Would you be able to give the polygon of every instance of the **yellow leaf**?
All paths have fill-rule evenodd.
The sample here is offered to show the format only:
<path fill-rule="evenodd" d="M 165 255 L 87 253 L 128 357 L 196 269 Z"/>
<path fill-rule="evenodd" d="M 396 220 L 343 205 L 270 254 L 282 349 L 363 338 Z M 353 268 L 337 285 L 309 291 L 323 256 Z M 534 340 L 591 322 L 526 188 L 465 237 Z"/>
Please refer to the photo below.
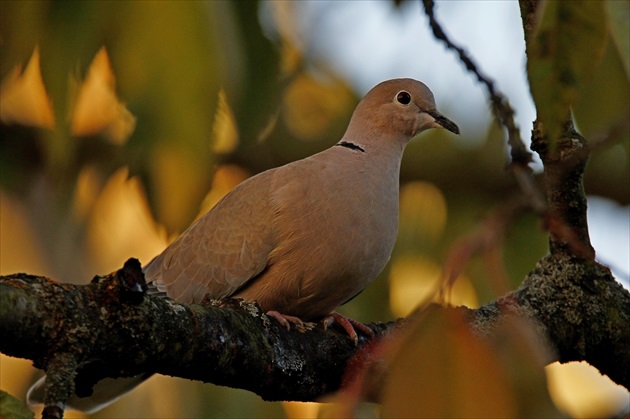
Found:
<path fill-rule="evenodd" d="M 163 231 L 159 231 L 156 227 L 149 211 L 140 181 L 135 177 L 129 177 L 128 168 L 120 168 L 111 175 L 98 195 L 93 197 L 90 211 L 87 215 L 87 242 L 95 272 L 109 272 L 121 266 L 130 254 L 140 259 L 143 264 L 148 262 L 166 247 Z M 95 172 L 89 166 L 84 169 L 86 178 L 95 176 Z"/>
<path fill-rule="evenodd" d="M 238 144 L 239 135 L 235 118 L 231 108 L 227 101 L 227 97 L 224 90 L 220 88 L 218 95 L 218 100 L 213 127 L 213 138 L 212 151 L 219 154 L 232 152 Z"/>
<path fill-rule="evenodd" d="M 104 47 L 99 50 L 91 64 L 86 79 L 79 88 L 71 116 L 71 135 L 79 136 L 103 135 L 106 139 L 115 144 L 124 144 L 135 128 L 135 118 L 118 98 L 115 91 L 115 79 L 106 49 Z"/>
<path fill-rule="evenodd" d="M 41 74 L 39 49 L 36 47 L 26 67 L 21 73 L 21 66 L 17 65 L 5 76 L 0 85 L 0 120 L 7 125 L 18 124 L 40 128 L 51 129 L 55 127 L 55 119 L 51 102 L 46 92 Z"/>
<path fill-rule="evenodd" d="M 286 76 L 290 76 L 299 70 L 303 63 L 303 55 L 304 43 L 301 39 L 299 25 L 296 16 L 296 3 L 292 2 L 268 2 L 265 6 L 269 9 L 271 18 L 273 19 L 275 28 L 278 32 L 281 46 L 280 50 L 281 54 L 280 57 L 282 74 Z"/>

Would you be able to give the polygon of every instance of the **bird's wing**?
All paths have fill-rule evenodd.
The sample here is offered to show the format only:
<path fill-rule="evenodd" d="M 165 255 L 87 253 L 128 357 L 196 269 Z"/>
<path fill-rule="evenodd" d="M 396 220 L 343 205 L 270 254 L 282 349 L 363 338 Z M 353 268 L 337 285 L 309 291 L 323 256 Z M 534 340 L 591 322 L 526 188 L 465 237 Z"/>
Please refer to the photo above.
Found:
<path fill-rule="evenodd" d="M 148 282 L 152 282 L 158 289 L 177 301 L 188 303 L 199 303 L 207 293 L 210 298 L 223 298 L 231 295 L 248 281 L 266 269 L 269 254 L 275 248 L 274 219 L 274 210 L 269 204 L 270 190 L 275 170 L 269 170 L 251 178 L 240 184 L 228 194 L 212 209 L 193 224 L 164 251 L 146 266 L 144 271 Z"/>

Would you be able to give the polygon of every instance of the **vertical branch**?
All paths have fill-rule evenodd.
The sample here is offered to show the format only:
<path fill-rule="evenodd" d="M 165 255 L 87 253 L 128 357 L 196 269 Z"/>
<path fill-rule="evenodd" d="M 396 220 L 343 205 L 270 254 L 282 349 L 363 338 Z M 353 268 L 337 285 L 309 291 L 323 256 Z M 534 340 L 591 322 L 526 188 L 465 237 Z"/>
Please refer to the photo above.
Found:
<path fill-rule="evenodd" d="M 524 37 L 527 45 L 528 41 L 529 43 L 530 36 L 533 32 L 536 25 L 536 16 L 538 8 L 541 6 L 541 2 L 538 0 L 519 0 L 519 4 L 523 25 L 524 33 Z"/>
<path fill-rule="evenodd" d="M 590 243 L 587 220 L 587 208 L 586 197 L 583 185 L 583 175 L 589 154 L 588 146 L 584 138 L 575 130 L 570 117 L 564 126 L 563 138 L 551 143 L 540 120 L 535 121 L 532 133 L 532 150 L 536 151 L 543 161 L 545 172 L 545 187 L 548 206 L 543 213 L 546 225 L 550 233 L 549 241 L 551 254 L 557 256 L 577 256 L 593 260 L 595 252 Z M 534 40 L 536 25 L 541 6 L 540 2 L 533 0 L 519 0 L 527 53 L 531 52 L 531 44 Z M 570 110 L 566 109 L 566 115 L 570 115 Z"/>
<path fill-rule="evenodd" d="M 43 418 L 50 419 L 59 419 L 63 418 L 63 413 L 66 403 L 74 393 L 74 380 L 76 373 L 77 362 L 75 358 L 70 354 L 62 352 L 55 354 L 49 363 L 47 369 L 47 375 L 44 387 L 44 399 L 45 407 L 43 413 Z"/>
<path fill-rule="evenodd" d="M 434 0 L 421 0 L 435 38 L 440 40 L 450 49 L 456 52 L 460 60 L 485 88 L 489 97 L 494 115 L 505 128 L 507 132 L 511 158 L 510 167 L 521 190 L 528 199 L 532 210 L 542 216 L 550 233 L 550 250 L 553 255 L 573 255 L 589 259 L 594 259 L 594 251 L 590 243 L 586 215 L 586 199 L 583 187 L 582 177 L 588 156 L 588 150 L 584 139 L 575 130 L 570 122 L 565 125 L 564 141 L 551 148 L 541 123 L 535 123 L 532 140 L 532 149 L 539 154 L 545 166 L 546 198 L 537 187 L 528 164 L 531 160 L 531 154 L 526 148 L 514 120 L 514 112 L 504 95 L 496 89 L 492 80 L 485 76 L 464 49 L 458 46 L 449 39 L 436 19 L 434 12 Z M 528 51 L 533 38 L 541 2 L 533 0 L 519 0 L 525 38 Z M 566 115 L 570 115 L 571 110 L 567 109 Z"/>
<path fill-rule="evenodd" d="M 548 208 L 545 219 L 550 235 L 550 251 L 552 255 L 577 256 L 587 259 L 594 259 L 595 253 L 590 242 L 587 219 L 587 205 L 586 196 L 583 185 L 583 175 L 589 154 L 588 146 L 584 138 L 575 131 L 571 122 L 567 123 L 565 129 L 565 137 L 556 143 L 552 150 L 549 146 L 549 142 L 539 121 L 535 121 L 532 133 L 532 149 L 538 153 L 543 161 L 545 168 L 545 179 Z"/>

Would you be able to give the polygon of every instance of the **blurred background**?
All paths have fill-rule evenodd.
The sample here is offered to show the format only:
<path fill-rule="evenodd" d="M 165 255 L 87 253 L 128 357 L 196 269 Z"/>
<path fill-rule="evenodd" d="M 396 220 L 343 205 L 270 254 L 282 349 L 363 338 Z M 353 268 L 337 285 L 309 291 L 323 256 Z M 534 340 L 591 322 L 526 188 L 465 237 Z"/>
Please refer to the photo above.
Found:
<path fill-rule="evenodd" d="M 64 282 L 86 283 L 95 275 L 115 271 L 131 256 L 145 263 L 239 182 L 259 172 L 312 154 L 338 142 L 359 99 L 374 85 L 387 78 L 410 77 L 424 81 L 434 92 L 440 111 L 461 126 L 459 138 L 441 131 L 427 132 L 408 146 L 402 165 L 400 232 L 392 260 L 380 277 L 358 298 L 342 308 L 343 313 L 364 322 L 385 321 L 408 314 L 431 293 L 439 279 L 443 262 L 455 241 L 478 230 L 483 219 L 519 193 L 505 166 L 508 157 L 504 134 L 492 117 L 483 91 L 454 56 L 433 39 L 418 1 L 377 1 L 125 2 L 1 1 L 0 198 L 0 273 L 29 272 Z M 630 13 L 627 2 L 609 1 L 606 8 L 610 33 L 603 56 L 574 111 L 579 130 L 593 144 L 597 144 L 585 176 L 592 239 L 600 260 L 611 267 L 619 281 L 628 287 L 630 242 L 629 94 L 630 51 L 626 35 Z M 528 140 L 535 113 L 527 82 L 522 26 L 517 2 L 437 2 L 437 15 L 449 35 L 467 50 L 513 105 L 523 138 Z M 318 403 L 268 403 L 245 391 L 159 376 L 93 417 L 312 417 L 318 415 Z M 536 216 L 525 214 L 514 221 L 496 243 L 497 258 L 473 257 L 455 285 L 449 302 L 477 308 L 517 285 L 547 251 L 547 237 Z M 546 366 L 547 384 L 554 403 L 562 412 L 575 417 L 610 416 L 627 406 L 629 393 L 584 363 Z M 1 356 L 1 388 L 21 399 L 40 373 L 26 361 Z"/>

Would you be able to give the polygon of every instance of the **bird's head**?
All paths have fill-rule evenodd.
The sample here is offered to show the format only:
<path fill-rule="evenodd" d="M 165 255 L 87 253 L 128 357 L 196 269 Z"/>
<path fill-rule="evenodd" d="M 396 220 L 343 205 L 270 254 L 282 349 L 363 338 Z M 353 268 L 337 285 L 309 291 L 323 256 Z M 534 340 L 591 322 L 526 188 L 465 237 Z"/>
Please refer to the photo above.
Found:
<path fill-rule="evenodd" d="M 373 138 L 390 138 L 406 142 L 418 134 L 430 128 L 443 128 L 459 135 L 459 129 L 457 125 L 437 111 L 433 94 L 426 85 L 413 79 L 404 78 L 385 81 L 377 85 L 367 93 L 356 108 L 344 137 L 355 140 Z"/>

